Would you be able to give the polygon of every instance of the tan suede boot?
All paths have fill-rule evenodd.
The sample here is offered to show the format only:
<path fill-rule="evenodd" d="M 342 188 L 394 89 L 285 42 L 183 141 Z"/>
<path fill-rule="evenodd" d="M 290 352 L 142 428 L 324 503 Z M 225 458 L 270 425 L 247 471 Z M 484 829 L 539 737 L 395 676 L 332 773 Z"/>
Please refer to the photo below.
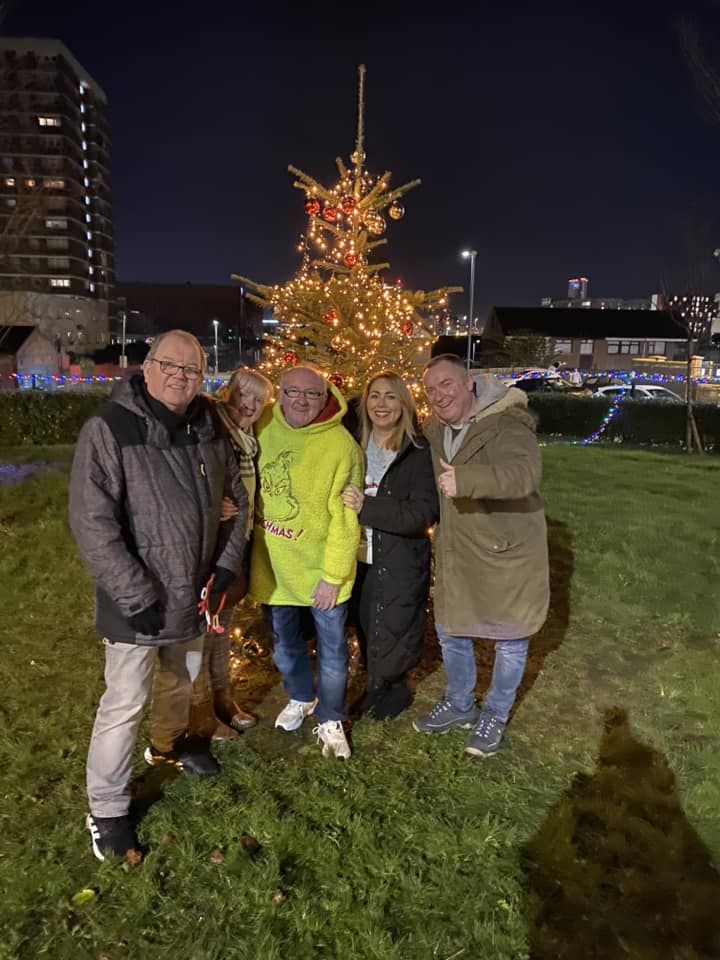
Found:
<path fill-rule="evenodd" d="M 257 724 L 257 718 L 252 714 L 238 706 L 234 700 L 230 688 L 222 691 L 214 691 L 214 711 L 220 722 L 230 727 L 235 731 L 242 732 L 253 727 Z"/>
<path fill-rule="evenodd" d="M 193 704 L 190 711 L 189 724 L 189 735 L 199 737 L 203 739 L 221 740 L 234 739 L 238 736 L 237 732 L 222 722 L 216 714 L 211 701 L 207 699 L 198 704 Z"/>

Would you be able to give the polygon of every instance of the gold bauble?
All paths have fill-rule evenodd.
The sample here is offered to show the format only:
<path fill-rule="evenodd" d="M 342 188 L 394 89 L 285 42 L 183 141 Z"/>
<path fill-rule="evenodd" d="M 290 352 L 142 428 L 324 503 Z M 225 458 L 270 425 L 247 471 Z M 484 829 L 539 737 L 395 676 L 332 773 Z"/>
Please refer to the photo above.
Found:
<path fill-rule="evenodd" d="M 394 201 L 390 206 L 388 210 L 389 216 L 394 220 L 399 220 L 404 216 L 405 212 L 405 208 L 400 202 Z"/>

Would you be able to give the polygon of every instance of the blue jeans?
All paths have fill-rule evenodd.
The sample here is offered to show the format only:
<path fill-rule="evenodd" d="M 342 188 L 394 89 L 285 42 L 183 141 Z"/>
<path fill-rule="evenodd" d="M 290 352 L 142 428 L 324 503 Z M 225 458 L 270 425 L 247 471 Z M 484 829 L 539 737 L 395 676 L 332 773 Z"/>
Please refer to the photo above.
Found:
<path fill-rule="evenodd" d="M 502 721 L 506 723 L 526 666 L 529 639 L 495 640 L 495 659 L 491 685 L 483 705 Z M 449 636 L 440 625 L 435 625 L 441 647 L 446 678 L 445 696 L 457 710 L 468 711 L 472 707 L 477 676 L 474 649 L 474 638 Z"/>
<path fill-rule="evenodd" d="M 283 679 L 284 688 L 291 699 L 309 703 L 318 697 L 315 715 L 320 723 L 347 719 L 344 707 L 348 665 L 348 652 L 346 635 L 347 603 L 342 603 L 328 611 L 290 606 L 265 606 L 265 614 L 273 636 L 273 660 Z M 317 639 L 317 655 L 318 675 L 316 688 L 313 678 L 312 666 L 301 624 L 301 613 L 304 609 L 312 615 Z"/>

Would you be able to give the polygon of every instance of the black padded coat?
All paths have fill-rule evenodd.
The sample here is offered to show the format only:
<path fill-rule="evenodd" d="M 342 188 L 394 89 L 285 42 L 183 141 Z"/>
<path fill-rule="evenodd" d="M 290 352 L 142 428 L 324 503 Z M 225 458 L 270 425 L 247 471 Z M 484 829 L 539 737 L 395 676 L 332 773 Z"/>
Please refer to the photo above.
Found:
<path fill-rule="evenodd" d="M 406 438 L 396 458 L 386 472 L 374 497 L 366 497 L 358 518 L 362 525 L 372 527 L 373 564 L 360 564 L 352 602 L 366 661 L 369 689 L 382 683 L 397 681 L 420 660 L 425 636 L 431 565 L 431 548 L 428 531 L 438 520 L 438 499 L 429 449 L 424 438 L 418 438 L 419 448 Z"/>

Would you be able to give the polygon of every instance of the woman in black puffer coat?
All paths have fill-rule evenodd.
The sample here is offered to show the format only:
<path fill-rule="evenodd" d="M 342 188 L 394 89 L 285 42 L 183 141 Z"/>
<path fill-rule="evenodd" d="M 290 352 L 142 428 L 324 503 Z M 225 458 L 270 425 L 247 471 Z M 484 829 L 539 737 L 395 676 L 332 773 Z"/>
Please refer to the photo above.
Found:
<path fill-rule="evenodd" d="M 356 511 L 363 530 L 351 606 L 367 671 L 367 690 L 360 704 L 360 711 L 378 719 L 394 718 L 412 702 L 406 680 L 407 671 L 420 661 L 425 636 L 431 562 L 429 530 L 438 518 L 438 499 L 429 450 L 423 438 L 416 433 L 417 423 L 413 399 L 398 373 L 384 370 L 369 381 L 358 404 L 358 438 L 367 458 L 365 490 L 349 484 L 343 498 L 346 505 Z"/>

